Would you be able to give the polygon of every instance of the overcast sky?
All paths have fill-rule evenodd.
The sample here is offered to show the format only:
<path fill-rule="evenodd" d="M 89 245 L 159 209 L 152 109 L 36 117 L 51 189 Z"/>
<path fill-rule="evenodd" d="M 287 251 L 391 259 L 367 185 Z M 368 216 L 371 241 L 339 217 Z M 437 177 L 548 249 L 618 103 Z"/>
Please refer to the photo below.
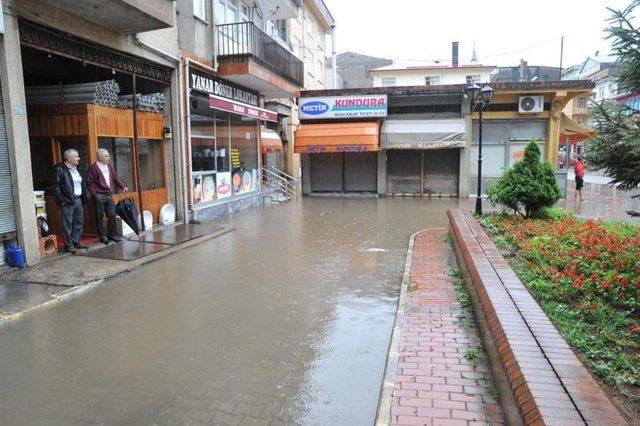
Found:
<path fill-rule="evenodd" d="M 560 58 L 560 37 L 565 36 L 563 67 L 580 62 L 597 51 L 603 54 L 609 53 L 609 43 L 605 40 L 603 31 L 607 26 L 605 19 L 610 16 L 607 6 L 618 9 L 628 6 L 630 0 L 489 0 L 480 2 L 461 0 L 430 1 L 426 0 L 324 0 L 336 20 L 338 52 L 352 51 L 385 58 L 416 62 L 420 60 L 451 60 L 451 41 L 460 41 L 460 62 L 470 62 L 472 47 L 475 40 L 479 62 L 489 65 L 517 65 L 522 57 L 532 65 L 558 66 Z M 471 8 L 479 4 L 482 8 Z"/>

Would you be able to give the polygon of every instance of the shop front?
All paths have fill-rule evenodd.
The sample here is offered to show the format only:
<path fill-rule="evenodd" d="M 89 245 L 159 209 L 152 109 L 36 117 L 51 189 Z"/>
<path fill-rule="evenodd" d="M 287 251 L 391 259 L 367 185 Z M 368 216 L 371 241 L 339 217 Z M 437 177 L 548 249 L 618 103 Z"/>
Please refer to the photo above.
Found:
<path fill-rule="evenodd" d="M 416 120 L 385 120 L 381 132 L 381 148 L 386 150 L 387 166 L 387 195 L 434 196 L 458 196 L 461 150 L 465 147 L 467 138 L 466 120 L 462 118 L 452 118 L 448 119 Z"/>
<path fill-rule="evenodd" d="M 307 195 L 313 193 L 377 193 L 378 181 L 380 130 L 380 118 L 387 116 L 387 95 L 374 95 L 304 98 L 300 99 L 300 118 L 303 122 L 296 131 L 294 152 L 302 155 L 303 194 Z"/>
<path fill-rule="evenodd" d="M 278 117 L 276 113 L 259 107 L 259 93 L 219 78 L 189 66 L 188 123 L 189 145 L 187 154 L 191 160 L 188 172 L 191 177 L 188 194 L 194 218 L 199 220 L 213 218 L 230 211 L 258 203 L 261 188 L 260 175 L 262 151 L 260 147 L 261 136 L 264 130 L 263 122 L 277 122 Z M 276 143 L 271 143 L 270 148 L 275 150 Z"/>

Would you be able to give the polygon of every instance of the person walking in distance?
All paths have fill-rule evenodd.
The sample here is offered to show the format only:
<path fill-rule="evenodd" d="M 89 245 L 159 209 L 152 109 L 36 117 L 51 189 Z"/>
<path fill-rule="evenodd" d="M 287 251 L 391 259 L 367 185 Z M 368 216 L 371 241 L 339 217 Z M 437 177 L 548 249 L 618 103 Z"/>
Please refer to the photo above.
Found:
<path fill-rule="evenodd" d="M 81 249 L 87 249 L 88 247 L 81 244 L 81 238 L 84 222 L 84 215 L 83 207 L 87 202 L 85 186 L 83 179 L 77 168 L 80 161 L 79 152 L 74 149 L 67 149 L 63 155 L 63 162 L 58 164 L 54 168 L 54 183 L 53 190 L 56 202 L 61 212 L 63 236 L 65 250 L 75 254 Z"/>
<path fill-rule="evenodd" d="M 579 156 L 576 163 L 574 167 L 575 174 L 576 190 L 576 202 L 579 198 L 580 203 L 584 201 L 582 194 L 582 189 L 584 185 L 584 180 L 586 167 L 582 156 Z"/>
<path fill-rule="evenodd" d="M 112 242 L 120 242 L 120 240 L 116 235 L 116 208 L 112 197 L 117 188 L 128 194 L 128 189 L 118 176 L 116 171 L 110 160 L 110 155 L 107 150 L 102 148 L 97 150 L 97 162 L 90 167 L 87 178 L 88 182 L 88 188 L 92 198 L 94 205 L 96 226 L 100 241 L 105 244 Z M 107 220 L 107 229 L 105 230 L 103 218 L 106 214 Z"/>

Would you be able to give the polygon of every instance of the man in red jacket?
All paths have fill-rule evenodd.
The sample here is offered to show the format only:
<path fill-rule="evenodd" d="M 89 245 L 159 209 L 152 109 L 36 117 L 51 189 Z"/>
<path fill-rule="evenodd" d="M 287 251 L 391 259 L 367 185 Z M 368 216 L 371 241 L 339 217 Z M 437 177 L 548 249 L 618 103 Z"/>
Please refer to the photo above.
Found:
<path fill-rule="evenodd" d="M 97 150 L 97 157 L 98 161 L 91 166 L 87 175 L 87 182 L 88 190 L 91 195 L 94 204 L 96 225 L 100 241 L 105 244 L 109 244 L 110 241 L 117 242 L 121 241 L 116 236 L 115 206 L 112 197 L 118 187 L 127 194 L 128 189 L 118 176 L 116 170 L 110 162 L 110 155 L 107 150 L 102 148 Z M 107 230 L 105 233 L 103 217 L 106 213 L 107 219 Z"/>

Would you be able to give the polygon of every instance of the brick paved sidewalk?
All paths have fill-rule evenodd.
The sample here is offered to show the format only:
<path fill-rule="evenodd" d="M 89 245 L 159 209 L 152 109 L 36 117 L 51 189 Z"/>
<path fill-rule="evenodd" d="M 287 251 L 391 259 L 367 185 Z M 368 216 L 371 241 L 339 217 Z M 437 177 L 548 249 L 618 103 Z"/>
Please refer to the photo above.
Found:
<path fill-rule="evenodd" d="M 498 402 L 489 394 L 492 387 L 490 375 L 483 353 L 479 358 L 473 356 L 478 352 L 482 353 L 474 324 L 461 324 L 460 318 L 463 313 L 454 284 L 454 280 L 449 274 L 450 262 L 455 262 L 454 254 L 445 240 L 447 230 L 439 228 L 426 230 L 415 236 L 410 274 L 411 281 L 407 296 L 404 318 L 400 318 L 399 354 L 391 410 L 391 423 L 405 425 L 451 425 L 500 424 L 504 422 Z"/>

